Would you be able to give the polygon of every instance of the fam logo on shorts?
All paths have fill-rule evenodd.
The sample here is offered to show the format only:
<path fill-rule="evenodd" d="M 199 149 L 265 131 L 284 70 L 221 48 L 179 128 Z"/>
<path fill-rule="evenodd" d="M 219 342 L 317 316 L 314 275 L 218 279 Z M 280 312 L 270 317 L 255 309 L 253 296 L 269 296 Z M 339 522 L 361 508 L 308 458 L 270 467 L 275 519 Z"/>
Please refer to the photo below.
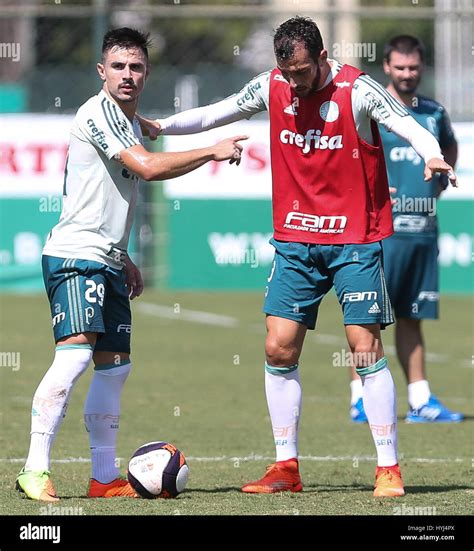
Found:
<path fill-rule="evenodd" d="M 425 300 L 433 302 L 438 302 L 439 300 L 439 293 L 434 291 L 421 291 L 418 296 L 418 300 Z"/>
<path fill-rule="evenodd" d="M 336 121 L 339 116 L 339 108 L 336 102 L 332 101 L 325 101 L 320 107 L 319 113 L 322 119 L 327 122 L 332 122 Z"/>
<path fill-rule="evenodd" d="M 119 333 L 123 331 L 129 334 L 131 333 L 131 325 L 129 324 L 119 324 L 117 327 L 117 333 Z"/>
<path fill-rule="evenodd" d="M 377 291 L 367 291 L 359 292 L 355 292 L 350 292 L 344 293 L 342 302 L 346 303 L 370 301 L 374 301 L 372 305 L 369 307 L 368 312 L 370 314 L 378 314 L 382 312 L 376 300 L 377 298 Z"/>
<path fill-rule="evenodd" d="M 65 320 L 66 314 L 65 316 L 65 312 L 60 312 L 56 314 L 55 314 L 53 318 L 52 319 L 52 326 L 54 327 L 59 323 Z"/>
<path fill-rule="evenodd" d="M 377 298 L 377 291 L 367 291 L 359 292 L 355 292 L 350 292 L 344 293 L 343 298 L 343 303 L 350 302 L 356 302 L 376 300 Z"/>
<path fill-rule="evenodd" d="M 65 320 L 66 315 L 64 311 L 62 311 L 62 305 L 59 303 L 55 303 L 52 307 L 52 314 L 54 314 L 52 318 L 52 326 L 54 327 L 59 323 L 60 323 Z"/>

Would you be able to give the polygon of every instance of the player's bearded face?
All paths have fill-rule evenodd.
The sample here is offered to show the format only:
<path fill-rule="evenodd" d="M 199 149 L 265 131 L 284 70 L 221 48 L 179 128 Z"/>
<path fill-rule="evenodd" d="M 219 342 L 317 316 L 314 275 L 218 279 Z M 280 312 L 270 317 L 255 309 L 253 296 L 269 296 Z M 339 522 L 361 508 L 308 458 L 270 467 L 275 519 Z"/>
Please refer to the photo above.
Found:
<path fill-rule="evenodd" d="M 148 74 L 148 67 L 147 60 L 143 52 L 138 48 L 126 49 L 115 47 L 106 52 L 103 64 L 98 64 L 98 70 L 101 77 L 105 82 L 105 85 L 109 93 L 115 100 L 126 103 L 135 102 L 142 91 Z"/>
<path fill-rule="evenodd" d="M 322 85 L 321 81 L 321 71 L 320 62 L 326 60 L 326 54 L 324 50 L 318 60 L 315 60 L 303 45 L 296 44 L 294 50 L 293 56 L 287 60 L 278 60 L 278 67 L 281 71 L 283 76 L 289 83 L 292 90 L 298 97 L 306 97 L 318 89 Z"/>
<path fill-rule="evenodd" d="M 415 92 L 420 82 L 423 66 L 419 53 L 415 52 L 410 54 L 403 54 L 395 51 L 390 54 L 390 61 L 384 63 L 384 67 L 385 73 L 389 76 L 396 91 L 400 94 L 411 94 Z"/>

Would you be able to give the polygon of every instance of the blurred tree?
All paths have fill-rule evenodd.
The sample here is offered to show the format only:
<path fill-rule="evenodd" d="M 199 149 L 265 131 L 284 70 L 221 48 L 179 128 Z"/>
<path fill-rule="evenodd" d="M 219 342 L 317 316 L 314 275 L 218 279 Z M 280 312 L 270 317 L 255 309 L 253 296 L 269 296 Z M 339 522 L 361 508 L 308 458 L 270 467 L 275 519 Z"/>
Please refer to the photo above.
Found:
<path fill-rule="evenodd" d="M 361 40 L 368 42 L 375 42 L 377 45 L 377 58 L 378 62 L 382 60 L 384 44 L 392 37 L 401 34 L 409 34 L 414 35 L 423 41 L 426 48 L 426 65 L 433 65 L 434 61 L 434 56 L 433 52 L 434 44 L 434 19 L 409 19 L 405 18 L 401 19 L 392 18 L 368 19 L 363 18 L 361 25 Z M 434 7 L 434 0 L 383 0 L 361 0 L 361 6 L 368 6 L 401 7 L 405 8 L 412 7 Z"/>
<path fill-rule="evenodd" d="M 236 56 L 248 36 L 256 25 L 256 21 L 250 18 L 226 18 L 217 20 L 204 16 L 203 17 L 185 18 L 154 17 L 148 29 L 158 39 L 154 41 L 159 48 L 151 48 L 150 53 L 152 63 L 158 62 L 173 65 L 189 65 L 199 62 L 204 62 L 234 64 Z M 53 18 L 41 17 L 36 20 L 36 39 L 37 63 L 72 63 L 80 65 L 90 64 L 94 56 L 93 33 L 93 17 L 88 13 L 87 17 L 61 18 L 57 17 Z M 132 8 L 126 0 L 109 0 L 108 19 L 110 29 L 113 25 L 114 13 L 120 12 L 122 21 L 127 21 L 126 13 L 128 8 L 131 21 L 135 15 L 140 15 L 140 7 L 167 5 L 174 4 L 178 8 L 186 4 L 227 5 L 237 5 L 245 9 L 246 5 L 262 5 L 266 0 L 199 0 L 191 2 L 184 0 L 169 1 L 147 0 L 135 2 Z M 95 3 L 90 0 L 67 0 L 68 5 L 91 6 Z"/>
<path fill-rule="evenodd" d="M 36 20 L 36 65 L 49 64 L 59 64 L 90 65 L 93 51 L 92 36 L 92 18 L 66 18 L 62 19 L 56 18 L 41 17 Z"/>
<path fill-rule="evenodd" d="M 190 66 L 194 64 L 203 62 L 233 64 L 251 31 L 255 25 L 255 20 L 248 18 L 237 20 L 225 19 L 218 21 L 207 18 L 160 20 L 155 18 L 153 22 L 153 32 L 158 32 L 163 40 L 163 46 L 157 57 L 157 61 L 172 65 Z"/>
<path fill-rule="evenodd" d="M 411 34 L 421 39 L 426 49 L 425 65 L 426 65 L 424 76 L 420 88 L 420 93 L 430 96 L 434 95 L 435 89 L 434 76 L 434 19 L 414 19 L 387 17 L 383 18 L 361 18 L 361 33 L 360 40 L 364 42 L 375 43 L 377 53 L 375 62 L 371 63 L 366 60 L 361 60 L 359 66 L 373 77 L 382 83 L 386 83 L 386 77 L 383 72 L 382 66 L 384 45 L 389 40 L 396 35 L 405 34 Z M 361 6 L 380 6 L 381 4 L 385 7 L 411 7 L 415 8 L 420 7 L 433 7 L 435 0 L 384 0 L 383 4 L 380 0 L 361 0 Z"/>

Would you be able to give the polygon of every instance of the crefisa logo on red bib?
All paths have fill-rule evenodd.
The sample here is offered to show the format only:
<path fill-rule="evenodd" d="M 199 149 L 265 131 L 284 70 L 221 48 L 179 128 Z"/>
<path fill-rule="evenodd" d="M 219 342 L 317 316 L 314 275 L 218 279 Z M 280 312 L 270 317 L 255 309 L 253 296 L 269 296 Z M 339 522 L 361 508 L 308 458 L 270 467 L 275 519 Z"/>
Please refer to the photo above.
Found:
<path fill-rule="evenodd" d="M 343 148 L 342 135 L 333 135 L 335 136 L 322 135 L 321 130 L 309 129 L 305 135 L 293 132 L 287 129 L 283 129 L 280 133 L 280 141 L 284 144 L 295 145 L 302 149 L 302 154 L 307 154 L 312 149 L 318 149 L 322 150 L 326 149 L 333 150 Z"/>

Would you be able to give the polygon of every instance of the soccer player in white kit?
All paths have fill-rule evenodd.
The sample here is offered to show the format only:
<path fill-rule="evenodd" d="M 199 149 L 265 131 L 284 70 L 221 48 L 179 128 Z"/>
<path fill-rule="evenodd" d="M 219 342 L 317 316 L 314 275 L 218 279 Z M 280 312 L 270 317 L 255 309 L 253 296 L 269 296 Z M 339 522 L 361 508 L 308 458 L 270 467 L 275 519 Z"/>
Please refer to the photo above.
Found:
<path fill-rule="evenodd" d="M 120 395 L 131 368 L 130 353 L 131 319 L 130 300 L 141 294 L 144 285 L 140 273 L 126 252 L 135 209 L 139 180 L 164 180 L 185 174 L 212 160 L 239 163 L 242 147 L 239 143 L 243 136 L 227 139 L 211 147 L 176 153 L 150 153 L 143 147 L 140 125 L 134 114 L 149 71 L 148 56 L 148 36 L 127 27 L 110 31 L 104 37 L 101 62 L 96 66 L 104 87 L 80 107 L 73 122 L 64 179 L 62 212 L 59 222 L 50 233 L 43 251 L 43 278 L 50 303 L 56 350 L 53 362 L 40 383 L 33 398 L 30 447 L 26 463 L 16 479 L 16 488 L 30 499 L 53 502 L 59 499 L 50 478 L 50 450 L 66 411 L 73 386 L 92 360 L 95 364 L 94 373 L 84 409 L 84 420 L 90 440 L 92 471 L 88 492 L 89 497 L 137 496 L 125 478 L 120 477 L 115 461 L 116 441 L 120 415 Z"/>

